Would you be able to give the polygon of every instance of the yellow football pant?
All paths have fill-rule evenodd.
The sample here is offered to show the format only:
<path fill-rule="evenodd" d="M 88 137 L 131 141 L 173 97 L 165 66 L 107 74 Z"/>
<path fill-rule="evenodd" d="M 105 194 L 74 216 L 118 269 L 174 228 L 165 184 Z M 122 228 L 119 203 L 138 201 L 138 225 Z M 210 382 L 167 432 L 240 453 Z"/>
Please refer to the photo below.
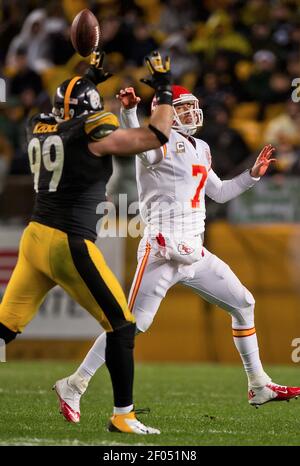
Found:
<path fill-rule="evenodd" d="M 61 231 L 32 221 L 25 230 L 21 239 L 18 260 L 0 305 L 0 322 L 14 332 L 22 332 L 24 328 L 34 317 L 49 290 L 58 284 L 76 301 L 92 315 L 103 327 L 107 331 L 111 331 L 135 321 L 133 316 L 129 310 L 125 296 L 119 283 L 107 265 L 100 251 L 93 242 L 77 236 L 68 235 Z"/>

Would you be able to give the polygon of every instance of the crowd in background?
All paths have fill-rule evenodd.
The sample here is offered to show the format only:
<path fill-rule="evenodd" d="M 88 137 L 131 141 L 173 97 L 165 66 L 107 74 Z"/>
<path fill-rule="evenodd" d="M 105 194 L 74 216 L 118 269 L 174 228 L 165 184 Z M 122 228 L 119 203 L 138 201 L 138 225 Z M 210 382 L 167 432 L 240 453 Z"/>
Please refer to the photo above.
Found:
<path fill-rule="evenodd" d="M 77 12 L 84 8 L 90 8 L 99 19 L 101 27 L 101 44 L 106 53 L 106 68 L 115 75 L 99 87 L 107 108 L 118 114 L 120 107 L 114 96 L 121 87 L 134 86 L 143 99 L 138 112 L 142 121 L 148 117 L 153 93 L 138 80 L 145 75 L 143 56 L 156 49 L 171 56 L 172 68 L 176 83 L 188 87 L 199 99 L 204 115 L 204 125 L 199 136 L 210 145 L 213 158 L 213 167 L 220 177 L 228 178 L 242 170 L 265 143 L 275 144 L 277 161 L 269 174 L 300 175 L 300 104 L 291 100 L 293 79 L 300 78 L 300 2 L 296 0 L 110 0 L 87 1 L 83 0 L 40 1 L 1 0 L 0 5 L 0 71 L 7 84 L 7 103 L 1 104 L 0 117 L 0 192 L 6 173 L 19 174 L 29 173 L 26 151 L 25 126 L 27 117 L 32 113 L 51 110 L 51 99 L 57 86 L 66 78 L 83 73 L 89 62 L 75 53 L 70 41 L 70 25 Z M 115 173 L 110 185 L 111 193 L 128 191 L 133 200 L 136 196 L 134 177 L 134 160 L 115 161 Z"/>

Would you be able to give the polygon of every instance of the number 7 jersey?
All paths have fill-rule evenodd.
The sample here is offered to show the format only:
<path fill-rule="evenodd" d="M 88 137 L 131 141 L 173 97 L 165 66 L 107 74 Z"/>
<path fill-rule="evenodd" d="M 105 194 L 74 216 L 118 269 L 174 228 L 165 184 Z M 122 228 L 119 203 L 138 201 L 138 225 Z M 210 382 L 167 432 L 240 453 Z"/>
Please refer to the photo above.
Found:
<path fill-rule="evenodd" d="M 96 227 L 100 217 L 96 212 L 98 204 L 106 199 L 106 185 L 112 173 L 112 163 L 111 156 L 97 157 L 90 152 L 88 146 L 89 142 L 99 140 L 118 128 L 118 119 L 111 113 L 102 111 L 58 123 L 51 114 L 42 114 L 34 116 L 29 122 L 27 129 L 28 152 L 30 167 L 34 177 L 34 188 L 37 194 L 33 213 L 32 220 L 60 230 L 69 234 L 77 235 L 95 241 L 97 235 Z"/>
<path fill-rule="evenodd" d="M 142 219 L 154 235 L 159 231 L 168 235 L 174 233 L 181 236 L 198 234 L 204 232 L 205 210 L 205 187 L 211 164 L 211 159 L 209 147 L 203 140 L 185 137 L 173 129 L 168 142 L 163 148 L 163 158 L 156 163 L 149 164 L 143 156 L 137 157 L 136 161 L 137 171 L 137 181 Z"/>

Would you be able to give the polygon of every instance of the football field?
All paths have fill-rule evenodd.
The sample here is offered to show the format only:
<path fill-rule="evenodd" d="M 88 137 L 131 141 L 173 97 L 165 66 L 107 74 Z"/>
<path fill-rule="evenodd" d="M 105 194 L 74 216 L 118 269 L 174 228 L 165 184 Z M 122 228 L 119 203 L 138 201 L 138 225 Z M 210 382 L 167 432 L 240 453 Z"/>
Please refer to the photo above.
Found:
<path fill-rule="evenodd" d="M 270 403 L 256 410 L 248 405 L 246 379 L 240 366 L 192 364 L 137 364 L 135 380 L 135 400 L 137 408 L 151 408 L 151 413 L 140 415 L 142 422 L 161 429 L 161 436 L 142 436 L 108 433 L 105 427 L 111 412 L 112 400 L 110 382 L 105 368 L 101 369 L 91 382 L 88 390 L 82 399 L 82 417 L 79 425 L 68 424 L 59 413 L 56 396 L 51 389 L 54 382 L 72 372 L 76 367 L 76 363 L 44 361 L 42 362 L 9 362 L 0 364 L 0 445 L 181 445 L 300 445 L 299 423 L 300 415 L 300 400 L 291 400 L 290 402 Z M 283 384 L 296 385 L 300 383 L 299 367 L 285 367 L 275 366 L 267 368 L 274 381 Z"/>

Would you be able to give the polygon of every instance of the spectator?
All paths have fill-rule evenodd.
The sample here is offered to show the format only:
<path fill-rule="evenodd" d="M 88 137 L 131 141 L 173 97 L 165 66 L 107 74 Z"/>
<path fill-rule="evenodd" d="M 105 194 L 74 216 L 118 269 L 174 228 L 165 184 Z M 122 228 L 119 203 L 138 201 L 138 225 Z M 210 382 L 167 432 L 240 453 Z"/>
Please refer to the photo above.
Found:
<path fill-rule="evenodd" d="M 203 109 L 206 110 L 221 103 L 222 103 L 224 97 L 224 93 L 220 85 L 218 77 L 216 73 L 212 71 L 207 71 L 203 76 L 200 84 L 196 88 L 195 93 L 199 99 L 200 104 Z"/>
<path fill-rule="evenodd" d="M 172 62 L 172 73 L 176 82 L 181 82 L 185 74 L 190 73 L 195 73 L 199 72 L 199 65 L 198 60 L 196 56 L 188 53 L 187 45 L 187 41 L 182 33 L 176 33 L 169 36 L 162 44 L 161 48 L 161 52 L 165 55 L 170 55 Z"/>
<path fill-rule="evenodd" d="M 25 89 L 31 89 L 37 96 L 43 89 L 42 81 L 38 73 L 33 70 L 28 63 L 27 53 L 27 49 L 21 45 L 15 52 L 15 73 L 14 77 L 10 81 L 10 93 L 15 96 L 20 96 Z"/>
<path fill-rule="evenodd" d="M 47 8 L 47 17 L 45 21 L 45 36 L 41 43 L 41 54 L 47 66 L 47 68 L 56 65 L 63 65 L 71 58 L 74 53 L 74 50 L 70 40 L 70 29 L 64 17 L 64 14 L 61 2 L 57 1 L 52 1 Z"/>
<path fill-rule="evenodd" d="M 270 80 L 272 75 L 276 69 L 276 57 L 271 51 L 267 50 L 260 50 L 255 53 L 253 58 L 255 67 L 249 78 L 245 83 L 244 88 L 249 101 L 257 100 L 263 103 L 268 103 L 272 102 L 272 96 L 273 94 L 270 85 Z"/>
<path fill-rule="evenodd" d="M 18 34 L 20 30 L 22 25 L 22 21 L 24 17 L 23 10 L 22 6 L 18 0 L 11 0 L 8 2 L 1 2 L 2 17 L 2 21 L 0 24 L 0 61 L 3 63 L 9 47 L 12 40 Z M 5 19 L 3 22 L 3 17 Z"/>
<path fill-rule="evenodd" d="M 286 68 L 290 78 L 292 79 L 295 78 L 299 78 L 300 76 L 300 57 L 299 50 L 296 52 L 292 52 L 287 55 L 287 64 Z M 299 38 L 299 42 L 300 44 L 300 40 Z"/>
<path fill-rule="evenodd" d="M 32 69 L 28 65 L 28 56 L 25 48 L 21 47 L 16 51 L 15 60 L 15 67 L 16 73 L 10 82 L 10 95 L 19 97 L 24 109 L 24 115 L 26 116 L 35 109 L 42 111 L 49 111 L 51 106 L 49 97 L 43 89 L 42 81 L 39 75 Z"/>
<path fill-rule="evenodd" d="M 133 39 L 132 31 L 129 31 L 128 28 L 124 27 L 122 23 L 122 18 L 115 16 L 110 16 L 101 21 L 101 30 L 102 34 L 101 38 L 104 49 L 106 53 L 117 52 L 121 53 L 123 57 L 127 59 L 131 57 L 129 52 L 130 48 L 129 45 Z"/>
<path fill-rule="evenodd" d="M 279 143 L 276 148 L 276 162 L 272 168 L 271 174 L 282 174 L 294 176 L 296 175 L 300 176 L 300 147 L 298 146 L 296 147 L 291 144 L 287 143 Z"/>
<path fill-rule="evenodd" d="M 269 50 L 275 52 L 276 50 L 274 42 L 272 41 L 271 34 L 272 30 L 271 29 L 271 23 L 257 22 L 252 26 L 251 31 L 250 41 L 251 43 L 252 49 L 254 53 L 260 50 Z"/>
<path fill-rule="evenodd" d="M 187 26 L 188 24 L 193 22 L 196 16 L 196 10 L 194 5 L 192 1 L 188 0 L 168 0 L 165 5 L 162 11 L 160 21 L 159 29 L 168 34 L 179 32 Z"/>
<path fill-rule="evenodd" d="M 199 34 L 193 39 L 190 46 L 190 50 L 195 53 L 199 53 L 203 55 L 208 59 L 213 59 L 218 50 L 225 50 L 233 62 L 242 57 L 250 55 L 251 51 L 251 48 L 247 38 L 233 29 L 231 19 L 227 13 L 223 10 L 212 13 L 205 25 L 205 31 L 199 30 Z"/>
<path fill-rule="evenodd" d="M 46 13 L 44 9 L 36 9 L 29 14 L 25 20 L 21 32 L 14 38 L 9 47 L 6 59 L 7 65 L 14 70 L 17 50 L 21 47 L 27 48 L 27 52 L 28 66 L 33 70 L 38 72 L 46 66 L 41 55 L 41 44 L 42 44 L 46 34 L 44 26 L 45 26 Z"/>
<path fill-rule="evenodd" d="M 1 110 L 0 115 L 0 134 L 3 134 L 7 140 L 9 140 L 13 148 L 14 154 L 18 153 L 21 149 L 22 143 L 22 134 L 24 118 L 24 111 L 21 102 L 18 98 L 14 97 L 10 97 Z"/>
<path fill-rule="evenodd" d="M 286 107 L 285 112 L 276 117 L 269 122 L 266 128 L 265 133 L 265 142 L 271 143 L 272 145 L 276 146 L 279 144 L 287 144 L 296 145 L 300 147 L 300 111 L 299 104 L 292 101 L 291 99 L 286 102 Z"/>
<path fill-rule="evenodd" d="M 234 129 L 229 127 L 229 111 L 224 107 L 219 105 L 211 108 L 204 116 L 204 125 L 199 135 L 199 137 L 205 141 L 210 146 L 212 155 L 213 168 L 220 178 L 225 178 L 228 176 L 233 176 L 240 172 L 241 166 L 248 158 L 251 152 L 240 133 Z"/>
<path fill-rule="evenodd" d="M 135 65 L 140 66 L 144 66 L 144 57 L 152 51 L 156 49 L 158 45 L 154 38 L 151 35 L 150 28 L 148 24 L 143 21 L 139 21 L 134 27 L 133 32 L 133 39 L 129 47 L 129 58 Z"/>

